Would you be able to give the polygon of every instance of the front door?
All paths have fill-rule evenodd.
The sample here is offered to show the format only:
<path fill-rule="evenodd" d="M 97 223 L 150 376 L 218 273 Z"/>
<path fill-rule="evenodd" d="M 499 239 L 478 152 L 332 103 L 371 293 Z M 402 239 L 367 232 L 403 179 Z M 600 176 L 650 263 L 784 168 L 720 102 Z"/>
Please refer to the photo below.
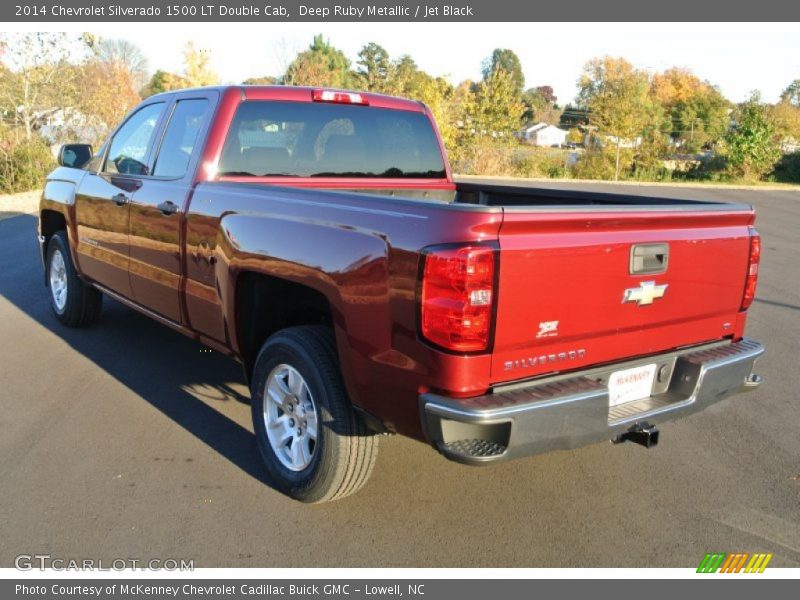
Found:
<path fill-rule="evenodd" d="M 130 202 L 135 192 L 142 186 L 143 178 L 147 173 L 147 159 L 159 119 L 165 105 L 163 101 L 144 106 L 130 116 L 116 132 L 108 145 L 108 151 L 98 171 L 89 173 L 84 177 L 76 194 L 77 256 L 82 273 L 102 285 L 128 298 L 132 297 L 129 273 L 129 248 Z"/>
<path fill-rule="evenodd" d="M 183 208 L 189 199 L 199 146 L 208 121 L 210 98 L 201 93 L 196 96 L 181 97 L 170 107 L 168 120 L 156 154 L 152 160 L 152 176 L 145 178 L 132 198 L 130 224 L 130 277 L 134 298 L 137 303 L 175 322 L 182 322 L 180 287 L 182 274 L 181 233 L 184 216 Z"/>

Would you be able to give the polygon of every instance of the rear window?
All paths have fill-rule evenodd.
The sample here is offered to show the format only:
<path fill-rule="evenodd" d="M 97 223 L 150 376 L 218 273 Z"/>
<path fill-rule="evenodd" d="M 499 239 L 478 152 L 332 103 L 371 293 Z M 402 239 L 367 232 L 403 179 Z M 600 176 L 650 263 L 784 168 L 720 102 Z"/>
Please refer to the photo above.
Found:
<path fill-rule="evenodd" d="M 445 170 L 438 142 L 427 115 L 419 113 L 354 105 L 265 101 L 249 101 L 241 104 L 235 116 L 219 162 L 218 173 L 222 176 L 260 176 L 410 178 L 445 178 Z"/>

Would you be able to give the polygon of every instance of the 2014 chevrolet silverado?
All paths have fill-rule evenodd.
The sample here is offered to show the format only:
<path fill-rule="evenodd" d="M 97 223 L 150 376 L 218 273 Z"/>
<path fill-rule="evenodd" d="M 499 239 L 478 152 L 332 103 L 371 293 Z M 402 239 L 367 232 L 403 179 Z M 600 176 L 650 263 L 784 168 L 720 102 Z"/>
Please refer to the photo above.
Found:
<path fill-rule="evenodd" d="M 266 86 L 205 88 L 156 95 L 139 104 L 96 153 L 81 143 L 64 146 L 41 197 L 39 237 L 52 309 L 63 325 L 82 326 L 95 321 L 105 294 L 242 362 L 250 387 L 255 438 L 270 476 L 283 491 L 307 503 L 337 499 L 360 489 L 374 467 L 379 433 L 395 432 L 430 443 L 449 459 L 476 465 L 605 440 L 656 443 L 658 422 L 698 411 L 730 395 L 757 387 L 762 379 L 751 370 L 763 346 L 743 336 L 747 310 L 754 298 L 760 251 L 752 207 L 745 205 L 454 182 L 431 112 L 420 102 L 371 94 L 309 88 Z"/>

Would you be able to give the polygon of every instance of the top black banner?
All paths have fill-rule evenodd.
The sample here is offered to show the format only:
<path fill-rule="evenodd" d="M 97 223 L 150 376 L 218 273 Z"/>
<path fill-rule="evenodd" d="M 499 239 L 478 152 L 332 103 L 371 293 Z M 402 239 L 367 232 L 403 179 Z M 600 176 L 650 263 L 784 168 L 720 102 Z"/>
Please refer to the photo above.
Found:
<path fill-rule="evenodd" d="M 362 0 L 339 2 L 327 0 L 155 0 L 13 0 L 0 6 L 0 19 L 7 23 L 22 22 L 186 22 L 411 22 L 519 22 L 523 21 L 576 22 L 783 22 L 800 20 L 800 3 L 783 0 L 761 0 L 756 3 L 739 0 L 676 0 L 662 1 L 622 0 L 572 0 L 565 2 L 510 0 L 454 0 L 450 2 L 397 0 L 391 3 L 370 2 Z"/>

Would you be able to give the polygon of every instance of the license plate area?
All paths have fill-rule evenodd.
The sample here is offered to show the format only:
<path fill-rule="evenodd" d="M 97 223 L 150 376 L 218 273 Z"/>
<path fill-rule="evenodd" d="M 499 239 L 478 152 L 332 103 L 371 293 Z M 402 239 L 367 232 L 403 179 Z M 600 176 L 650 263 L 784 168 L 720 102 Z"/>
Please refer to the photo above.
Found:
<path fill-rule="evenodd" d="M 652 394 L 657 368 L 656 362 L 649 364 L 616 371 L 609 376 L 608 383 L 609 405 L 610 409 L 620 405 L 648 398 Z"/>

